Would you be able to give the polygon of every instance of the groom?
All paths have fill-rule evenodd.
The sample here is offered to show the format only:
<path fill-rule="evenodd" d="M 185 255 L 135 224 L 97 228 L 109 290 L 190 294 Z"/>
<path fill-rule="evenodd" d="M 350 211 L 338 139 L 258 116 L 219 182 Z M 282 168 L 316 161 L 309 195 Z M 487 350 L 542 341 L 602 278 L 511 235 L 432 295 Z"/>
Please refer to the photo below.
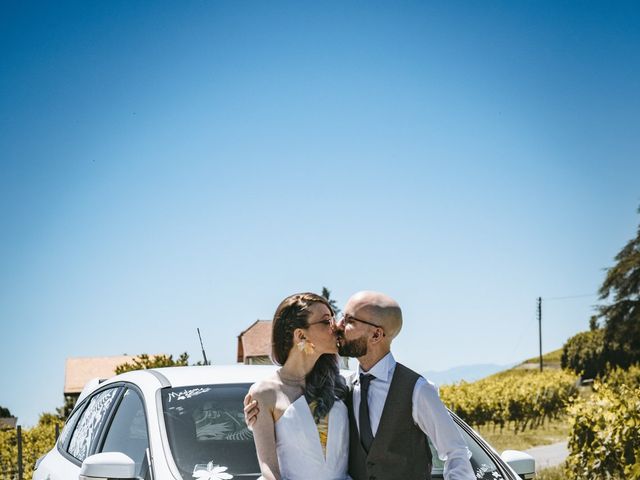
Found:
<path fill-rule="evenodd" d="M 418 374 L 396 362 L 391 352 L 391 344 L 402 328 L 402 314 L 399 305 L 389 296 L 377 292 L 363 291 L 352 296 L 344 308 L 344 315 L 336 324 L 340 355 L 358 358 L 359 365 L 353 384 L 352 403 L 349 409 L 350 429 L 349 473 L 354 480 L 391 480 L 395 479 L 420 480 L 429 479 L 431 470 L 431 453 L 426 437 L 432 441 L 444 463 L 444 480 L 471 480 L 475 479 L 468 457 L 468 450 L 461 435 L 439 397 L 436 387 Z"/>
<path fill-rule="evenodd" d="M 391 344 L 402 328 L 402 314 L 399 305 L 390 297 L 379 292 L 361 291 L 352 296 L 345 305 L 343 317 L 334 325 L 341 355 L 358 358 L 358 370 L 352 383 L 352 393 L 349 408 L 350 426 L 349 473 L 354 480 L 423 480 L 431 478 L 431 452 L 428 445 L 427 436 L 435 446 L 441 459 L 445 461 L 444 480 L 475 480 L 468 456 L 468 450 L 452 419 L 439 398 L 436 387 L 418 374 L 396 362 L 391 352 Z M 245 413 L 248 425 L 253 423 L 259 407 L 247 395 Z"/>

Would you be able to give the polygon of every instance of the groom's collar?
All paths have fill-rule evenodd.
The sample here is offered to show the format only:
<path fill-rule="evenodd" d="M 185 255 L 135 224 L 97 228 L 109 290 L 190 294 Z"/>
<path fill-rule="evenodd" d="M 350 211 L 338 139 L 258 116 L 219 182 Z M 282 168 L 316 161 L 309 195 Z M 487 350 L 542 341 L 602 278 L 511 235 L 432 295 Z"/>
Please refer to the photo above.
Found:
<path fill-rule="evenodd" d="M 382 358 L 367 372 L 363 371 L 360 365 L 358 365 L 356 378 L 360 379 L 359 378 L 360 373 L 365 373 L 374 375 L 378 379 L 382 380 L 386 382 L 390 381 L 391 376 L 396 366 L 396 362 L 391 352 L 390 352 Z"/>

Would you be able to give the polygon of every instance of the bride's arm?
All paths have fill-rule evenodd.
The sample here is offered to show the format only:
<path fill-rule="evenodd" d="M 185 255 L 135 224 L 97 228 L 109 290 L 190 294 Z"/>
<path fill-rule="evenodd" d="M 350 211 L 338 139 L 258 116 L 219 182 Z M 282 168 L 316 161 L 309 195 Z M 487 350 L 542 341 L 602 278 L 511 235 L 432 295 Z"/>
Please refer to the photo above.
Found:
<path fill-rule="evenodd" d="M 281 480 L 276 450 L 275 427 L 273 413 L 276 400 L 276 392 L 272 389 L 263 384 L 254 384 L 249 391 L 253 399 L 258 401 L 260 409 L 252 428 L 257 455 L 262 475 L 265 480 Z"/>

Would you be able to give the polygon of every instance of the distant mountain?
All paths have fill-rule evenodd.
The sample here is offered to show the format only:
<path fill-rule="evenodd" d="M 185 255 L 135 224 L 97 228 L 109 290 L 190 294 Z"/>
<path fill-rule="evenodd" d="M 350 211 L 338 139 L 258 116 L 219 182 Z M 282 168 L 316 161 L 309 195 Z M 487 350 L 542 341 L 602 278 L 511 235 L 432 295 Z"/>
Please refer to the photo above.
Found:
<path fill-rule="evenodd" d="M 516 363 L 504 365 L 490 364 L 483 364 L 467 365 L 455 367 L 442 371 L 427 371 L 422 373 L 423 376 L 437 385 L 451 384 L 463 380 L 470 382 L 480 379 L 498 372 L 512 368 Z"/>

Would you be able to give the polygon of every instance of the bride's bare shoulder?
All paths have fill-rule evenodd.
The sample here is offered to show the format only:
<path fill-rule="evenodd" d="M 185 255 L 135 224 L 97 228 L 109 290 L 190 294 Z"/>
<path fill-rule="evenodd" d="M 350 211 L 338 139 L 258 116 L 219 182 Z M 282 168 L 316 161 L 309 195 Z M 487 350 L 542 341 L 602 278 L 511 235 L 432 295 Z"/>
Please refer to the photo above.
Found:
<path fill-rule="evenodd" d="M 276 372 L 270 376 L 255 383 L 250 387 L 249 392 L 254 399 L 261 403 L 267 402 L 272 405 L 275 405 L 278 394 L 282 392 L 282 382 Z"/>

